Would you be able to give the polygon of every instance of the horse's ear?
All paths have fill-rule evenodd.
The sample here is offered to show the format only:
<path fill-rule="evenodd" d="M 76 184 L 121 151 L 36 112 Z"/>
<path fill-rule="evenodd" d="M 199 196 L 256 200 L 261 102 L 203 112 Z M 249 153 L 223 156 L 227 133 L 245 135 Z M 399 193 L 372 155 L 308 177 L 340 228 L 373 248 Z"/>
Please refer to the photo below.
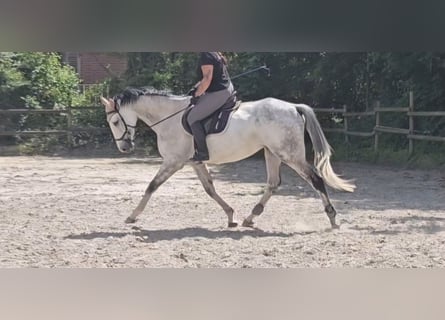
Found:
<path fill-rule="evenodd" d="M 107 99 L 102 96 L 101 95 L 100 99 L 102 103 L 105 107 L 106 112 L 110 112 L 115 110 L 115 103 L 113 99 Z"/>
<path fill-rule="evenodd" d="M 100 99 L 102 103 L 105 107 L 109 107 L 109 101 L 102 96 L 101 95 Z"/>
<path fill-rule="evenodd" d="M 108 107 L 110 110 L 114 110 L 116 109 L 115 105 L 115 101 L 113 99 L 109 98 L 108 101 Z"/>

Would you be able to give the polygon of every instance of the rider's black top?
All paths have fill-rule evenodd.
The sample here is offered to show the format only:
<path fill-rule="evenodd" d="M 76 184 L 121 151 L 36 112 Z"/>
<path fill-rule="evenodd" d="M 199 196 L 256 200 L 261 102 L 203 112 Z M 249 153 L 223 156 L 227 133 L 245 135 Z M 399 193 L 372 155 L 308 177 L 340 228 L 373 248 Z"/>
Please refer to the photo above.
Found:
<path fill-rule="evenodd" d="M 230 83 L 230 78 L 227 69 L 227 67 L 222 57 L 216 52 L 204 52 L 200 53 L 198 69 L 198 76 L 201 80 L 203 76 L 201 66 L 206 65 L 213 65 L 213 77 L 209 87 L 205 92 L 213 92 L 222 90 L 228 88 Z"/>

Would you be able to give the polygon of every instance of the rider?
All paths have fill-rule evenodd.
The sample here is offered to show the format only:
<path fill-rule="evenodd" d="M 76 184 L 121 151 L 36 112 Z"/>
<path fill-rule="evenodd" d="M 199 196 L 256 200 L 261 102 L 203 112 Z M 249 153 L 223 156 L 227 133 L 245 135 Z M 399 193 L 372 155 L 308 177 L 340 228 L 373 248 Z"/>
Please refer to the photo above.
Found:
<path fill-rule="evenodd" d="M 191 101 L 194 106 L 191 110 L 187 118 L 189 124 L 194 138 L 195 148 L 195 154 L 190 160 L 198 162 L 209 160 L 209 157 L 204 127 L 201 121 L 209 116 L 224 104 L 234 92 L 234 88 L 230 79 L 227 69 L 227 59 L 219 52 L 202 52 L 199 57 L 198 76 L 201 80 L 196 84 Z"/>

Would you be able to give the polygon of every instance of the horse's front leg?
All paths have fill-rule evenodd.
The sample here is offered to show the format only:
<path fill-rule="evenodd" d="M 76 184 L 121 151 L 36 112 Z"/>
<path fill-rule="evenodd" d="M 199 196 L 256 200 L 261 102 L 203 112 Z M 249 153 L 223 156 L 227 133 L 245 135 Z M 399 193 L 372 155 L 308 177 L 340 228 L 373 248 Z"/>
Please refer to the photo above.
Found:
<path fill-rule="evenodd" d="M 238 225 L 236 221 L 233 220 L 234 212 L 233 208 L 228 205 L 216 192 L 213 182 L 212 178 L 205 164 L 192 164 L 193 167 L 207 194 L 212 198 L 222 207 L 226 214 L 228 218 L 228 227 L 235 227 Z"/>
<path fill-rule="evenodd" d="M 142 213 L 146 206 L 152 194 L 156 191 L 158 187 L 170 178 L 173 174 L 179 170 L 184 166 L 184 162 L 163 162 L 160 169 L 150 183 L 147 189 L 146 189 L 145 193 L 140 202 L 136 208 L 133 212 L 125 221 L 127 223 L 134 223 L 137 217 Z"/>

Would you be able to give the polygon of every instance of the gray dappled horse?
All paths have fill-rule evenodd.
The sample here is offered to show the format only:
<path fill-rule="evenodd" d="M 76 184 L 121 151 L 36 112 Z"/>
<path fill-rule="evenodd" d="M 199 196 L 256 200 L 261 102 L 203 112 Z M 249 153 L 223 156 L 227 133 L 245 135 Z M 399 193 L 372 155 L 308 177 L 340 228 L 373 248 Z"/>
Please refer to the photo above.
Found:
<path fill-rule="evenodd" d="M 135 89 L 128 89 L 113 99 L 100 98 L 104 105 L 108 122 L 119 150 L 124 153 L 130 152 L 134 147 L 135 126 L 138 119 L 142 120 L 156 132 L 158 150 L 163 159 L 160 169 L 150 183 L 138 205 L 130 216 L 126 219 L 126 223 L 134 223 L 146 206 L 151 196 L 159 186 L 186 164 L 192 165 L 205 190 L 222 208 L 228 216 L 228 227 L 238 226 L 234 219 L 234 210 L 216 192 L 206 164 L 220 164 L 238 161 L 246 158 L 264 148 L 267 173 L 267 186 L 263 195 L 250 214 L 243 222 L 243 226 L 252 227 L 254 218 L 262 213 L 267 202 L 280 183 L 280 166 L 282 162 L 294 170 L 315 189 L 321 198 L 332 228 L 339 228 L 335 221 L 336 212 L 327 194 L 325 183 L 335 189 L 353 192 L 355 187 L 352 182 L 342 179 L 335 174 L 330 164 L 331 148 L 326 139 L 312 109 L 305 104 L 295 104 L 272 98 L 266 98 L 261 100 L 241 103 L 240 107 L 233 113 L 224 131 L 220 133 L 207 135 L 207 141 L 210 159 L 204 163 L 198 164 L 189 161 L 194 152 L 193 137 L 184 130 L 181 120 L 184 108 L 189 105 L 191 96 L 177 96 L 157 91 L 143 91 Z M 304 132 L 306 128 L 312 141 L 315 155 L 314 160 L 314 167 L 306 161 L 305 155 Z"/>

